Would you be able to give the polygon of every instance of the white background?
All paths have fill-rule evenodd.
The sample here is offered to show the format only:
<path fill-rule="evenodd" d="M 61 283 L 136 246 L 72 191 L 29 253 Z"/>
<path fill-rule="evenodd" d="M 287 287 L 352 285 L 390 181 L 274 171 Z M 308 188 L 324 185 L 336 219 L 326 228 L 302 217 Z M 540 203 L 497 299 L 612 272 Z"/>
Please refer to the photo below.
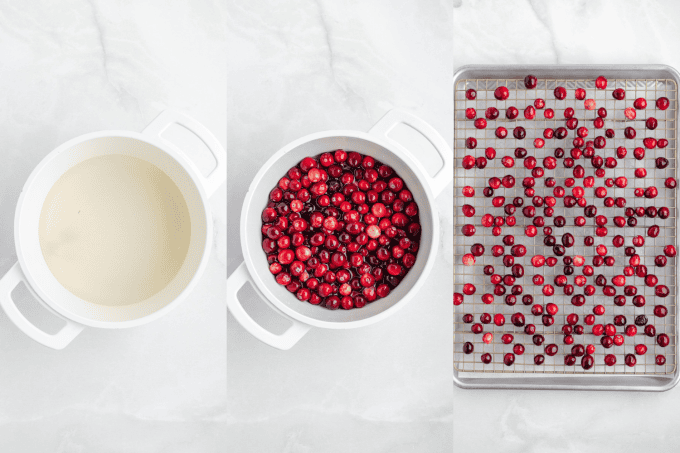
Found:
<path fill-rule="evenodd" d="M 229 153 L 228 184 L 228 274 L 243 261 L 239 238 L 239 217 L 245 193 L 260 166 L 284 145 L 307 134 L 330 129 L 367 130 L 395 106 L 415 113 L 436 128 L 452 144 L 451 1 L 301 1 L 283 2 L 230 2 L 227 14 L 229 47 L 228 138 Z M 419 294 L 402 310 L 378 324 L 356 330 L 336 331 L 313 329 L 289 351 L 274 350 L 250 336 L 232 317 L 228 315 L 228 424 L 233 452 L 443 452 L 452 450 L 451 358 L 452 354 L 451 292 L 452 250 L 451 185 L 435 204 L 441 215 L 441 249 L 432 272 Z M 268 327 L 279 330 L 287 324 L 248 288 L 240 292 L 249 311 Z"/>
<path fill-rule="evenodd" d="M 472 64 L 662 64 L 680 68 L 679 31 L 680 3 L 672 1 L 550 1 L 481 2 L 454 0 L 454 67 Z M 626 452 L 651 451 L 663 453 L 680 451 L 680 387 L 661 394 L 637 393 L 460 390 L 454 388 L 454 451 L 467 453 L 472 451 L 520 453 L 587 452 Z"/>
<path fill-rule="evenodd" d="M 14 209 L 23 184 L 39 161 L 62 142 L 85 133 L 107 129 L 141 131 L 161 110 L 171 107 L 198 119 L 226 145 L 226 68 L 224 18 L 221 7 L 208 0 L 184 2 L 69 1 L 51 2 L 0 2 L 0 13 L 0 193 L 0 276 L 16 262 L 13 234 Z M 226 191 L 224 187 L 211 199 L 215 239 L 208 267 L 195 289 L 178 308 L 153 323 L 136 328 L 120 330 L 86 329 L 63 351 L 48 350 L 21 333 L 0 310 L 0 452 L 201 452 L 222 451 L 226 443 L 225 416 L 226 393 L 225 266 Z M 29 318 L 53 331 L 61 325 L 25 292 L 17 294 Z"/>

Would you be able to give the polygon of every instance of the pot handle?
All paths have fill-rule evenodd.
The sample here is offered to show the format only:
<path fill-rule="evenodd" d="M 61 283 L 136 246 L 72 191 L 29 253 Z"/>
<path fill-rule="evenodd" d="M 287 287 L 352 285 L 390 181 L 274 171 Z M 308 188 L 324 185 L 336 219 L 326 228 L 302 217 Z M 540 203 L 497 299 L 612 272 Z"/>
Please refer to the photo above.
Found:
<path fill-rule="evenodd" d="M 227 280 L 227 305 L 231 313 L 241 325 L 253 336 L 264 343 L 272 347 L 282 350 L 288 350 L 293 346 L 310 330 L 310 326 L 289 318 L 293 324 L 283 333 L 279 335 L 270 332 L 262 327 L 247 314 L 237 296 L 238 291 L 248 282 L 251 281 L 250 275 L 244 262 L 231 274 Z"/>
<path fill-rule="evenodd" d="M 226 153 L 217 139 L 207 128 L 193 118 L 179 112 L 172 110 L 165 110 L 156 117 L 149 125 L 144 128 L 143 133 L 156 137 L 173 146 L 172 143 L 162 137 L 162 133 L 173 124 L 177 124 L 184 127 L 194 134 L 205 144 L 216 160 L 216 166 L 209 175 L 205 176 L 197 172 L 201 182 L 204 187 L 208 197 L 211 197 L 216 191 L 226 180 Z"/>
<path fill-rule="evenodd" d="M 386 114 L 370 129 L 369 133 L 391 142 L 409 155 L 418 163 L 420 163 L 418 150 L 414 149 L 409 150 L 405 145 L 388 136 L 388 134 L 393 128 L 400 124 L 404 124 L 411 127 L 418 132 L 431 143 L 443 161 L 443 166 L 433 176 L 424 171 L 426 179 L 435 197 L 439 195 L 444 189 L 453 179 L 453 156 L 450 148 L 443 137 L 430 125 L 418 117 L 410 113 L 397 109 L 393 109 Z"/>
<path fill-rule="evenodd" d="M 11 293 L 22 280 L 29 287 L 18 262 L 0 279 L 0 305 L 3 309 L 8 317 L 18 328 L 32 339 L 45 346 L 58 350 L 62 349 L 70 343 L 84 328 L 84 326 L 63 317 L 52 310 L 51 311 L 67 323 L 59 332 L 52 334 L 48 334 L 39 329 L 24 317 L 17 307 L 12 298 Z"/>

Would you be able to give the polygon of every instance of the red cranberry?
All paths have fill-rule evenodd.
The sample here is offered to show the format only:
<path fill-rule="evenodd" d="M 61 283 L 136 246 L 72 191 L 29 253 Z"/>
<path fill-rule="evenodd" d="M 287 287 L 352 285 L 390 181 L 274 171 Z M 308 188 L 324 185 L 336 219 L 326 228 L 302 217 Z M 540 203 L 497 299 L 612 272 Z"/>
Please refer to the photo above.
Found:
<path fill-rule="evenodd" d="M 486 119 L 490 120 L 494 120 L 498 118 L 499 114 L 499 110 L 494 107 L 490 107 L 486 109 L 485 114 Z"/>
<path fill-rule="evenodd" d="M 546 345 L 544 350 L 547 355 L 552 356 L 556 355 L 558 351 L 558 346 L 555 344 L 548 344 L 550 345 Z"/>
<path fill-rule="evenodd" d="M 498 100 L 499 100 L 503 101 L 508 99 L 509 95 L 509 90 L 505 87 L 502 86 L 495 89 L 494 93 L 494 97 Z"/>
<path fill-rule="evenodd" d="M 536 114 L 536 110 L 535 110 L 534 106 L 530 105 L 526 107 L 524 111 L 524 117 L 529 120 L 534 119 Z"/>
<path fill-rule="evenodd" d="M 670 103 L 667 97 L 661 97 L 656 100 L 656 107 L 661 110 L 665 110 L 669 107 Z"/>
<path fill-rule="evenodd" d="M 633 105 L 637 110 L 641 110 L 646 108 L 647 104 L 646 100 L 643 98 L 638 98 L 634 101 Z"/>
<path fill-rule="evenodd" d="M 602 90 L 606 88 L 607 86 L 607 80 L 605 77 L 601 76 L 600 76 L 596 79 L 595 84 L 597 89 L 601 89 Z"/>
<path fill-rule="evenodd" d="M 614 366 L 616 363 L 616 356 L 613 354 L 607 354 L 604 359 L 605 364 L 608 366 Z"/>
<path fill-rule="evenodd" d="M 475 100 L 477 96 L 477 92 L 473 89 L 468 89 L 466 92 L 466 98 L 469 100 Z"/>

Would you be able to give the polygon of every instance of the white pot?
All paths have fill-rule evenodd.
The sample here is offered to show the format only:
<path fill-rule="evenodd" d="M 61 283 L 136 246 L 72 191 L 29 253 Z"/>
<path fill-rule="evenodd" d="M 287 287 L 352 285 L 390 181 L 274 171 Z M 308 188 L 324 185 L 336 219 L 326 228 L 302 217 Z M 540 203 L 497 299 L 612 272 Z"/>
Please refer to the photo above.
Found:
<path fill-rule="evenodd" d="M 87 326 L 103 328 L 124 328 L 136 326 L 155 320 L 177 306 L 193 288 L 207 264 L 212 240 L 212 220 L 207 200 L 226 179 L 226 155 L 219 142 L 203 125 L 185 115 L 171 111 L 164 111 L 147 126 L 142 133 L 123 131 L 103 131 L 83 135 L 66 142 L 47 155 L 32 172 L 24 186 L 18 201 L 15 216 L 14 233 L 18 261 L 0 280 L 0 304 L 11 321 L 29 337 L 50 348 L 63 349 Z M 68 169 L 89 158 L 110 154 L 124 154 L 148 161 L 168 175 L 178 187 L 186 202 L 191 222 L 191 235 L 189 249 L 180 270 L 165 288 L 144 301 L 124 306 L 106 306 L 90 303 L 74 295 L 59 283 L 49 269 L 41 251 L 38 232 L 39 219 L 45 198 L 54 184 Z M 47 309 L 63 319 L 66 325 L 56 334 L 47 334 L 29 322 L 21 313 L 12 299 L 11 292 L 22 281 Z M 183 126 L 202 140 L 216 159 L 216 168 L 207 176 L 203 176 L 192 162 L 174 145 L 161 135 L 172 124 Z"/>
<path fill-rule="evenodd" d="M 439 222 L 434 200 L 453 179 L 452 153 L 446 141 L 429 125 L 419 118 L 400 110 L 391 110 L 368 133 L 349 131 L 329 131 L 312 134 L 299 139 L 282 148 L 267 161 L 254 178 L 244 201 L 241 215 L 240 236 L 244 262 L 228 277 L 227 292 L 228 308 L 237 321 L 251 334 L 268 345 L 283 350 L 291 348 L 312 326 L 331 329 L 345 329 L 365 326 L 382 320 L 404 306 L 419 290 L 433 266 L 438 249 L 439 235 Z M 393 168 L 405 182 L 418 205 L 422 230 L 420 247 L 415 265 L 396 288 L 386 297 L 359 309 L 345 310 L 330 310 L 301 301 L 276 282 L 269 270 L 266 255 L 261 246 L 261 214 L 267 202 L 269 193 L 287 169 L 297 165 L 304 157 L 313 156 L 337 149 L 354 151 L 371 156 Z M 291 321 L 292 325 L 283 334 L 277 335 L 266 330 L 247 314 L 237 296 L 238 291 L 249 282 L 268 304 Z M 443 166 L 436 175 L 430 177 L 417 158 L 419 149 L 408 149 L 388 135 L 400 123 L 409 126 L 426 138 L 436 149 L 443 161 Z"/>

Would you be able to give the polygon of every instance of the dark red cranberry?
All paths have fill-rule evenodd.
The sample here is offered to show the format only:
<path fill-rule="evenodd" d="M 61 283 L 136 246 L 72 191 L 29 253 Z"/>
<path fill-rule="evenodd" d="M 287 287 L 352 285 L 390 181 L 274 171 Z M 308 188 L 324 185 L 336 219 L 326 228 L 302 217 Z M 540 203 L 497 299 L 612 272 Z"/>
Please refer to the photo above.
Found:
<path fill-rule="evenodd" d="M 581 361 L 581 365 L 584 370 L 588 370 L 591 369 L 594 365 L 594 360 L 592 356 L 590 355 L 586 355 L 582 357 Z"/>
<path fill-rule="evenodd" d="M 507 108 L 506 113 L 506 118 L 512 120 L 517 118 L 519 114 L 519 112 L 517 108 L 513 106 L 511 106 Z"/>
<path fill-rule="evenodd" d="M 535 76 L 531 75 L 529 75 L 524 78 L 524 86 L 531 90 L 535 88 L 538 84 L 538 80 Z"/>
<path fill-rule="evenodd" d="M 670 343 L 670 339 L 668 335 L 663 333 L 657 336 L 657 344 L 662 347 L 667 347 Z"/>
<path fill-rule="evenodd" d="M 566 98 L 567 94 L 567 90 L 563 87 L 557 87 L 556 89 L 555 87 L 554 94 L 555 98 L 559 100 L 563 100 Z"/>
<path fill-rule="evenodd" d="M 499 114 L 499 110 L 494 107 L 490 107 L 486 109 L 485 114 L 486 119 L 490 120 L 494 120 L 498 118 Z"/>

